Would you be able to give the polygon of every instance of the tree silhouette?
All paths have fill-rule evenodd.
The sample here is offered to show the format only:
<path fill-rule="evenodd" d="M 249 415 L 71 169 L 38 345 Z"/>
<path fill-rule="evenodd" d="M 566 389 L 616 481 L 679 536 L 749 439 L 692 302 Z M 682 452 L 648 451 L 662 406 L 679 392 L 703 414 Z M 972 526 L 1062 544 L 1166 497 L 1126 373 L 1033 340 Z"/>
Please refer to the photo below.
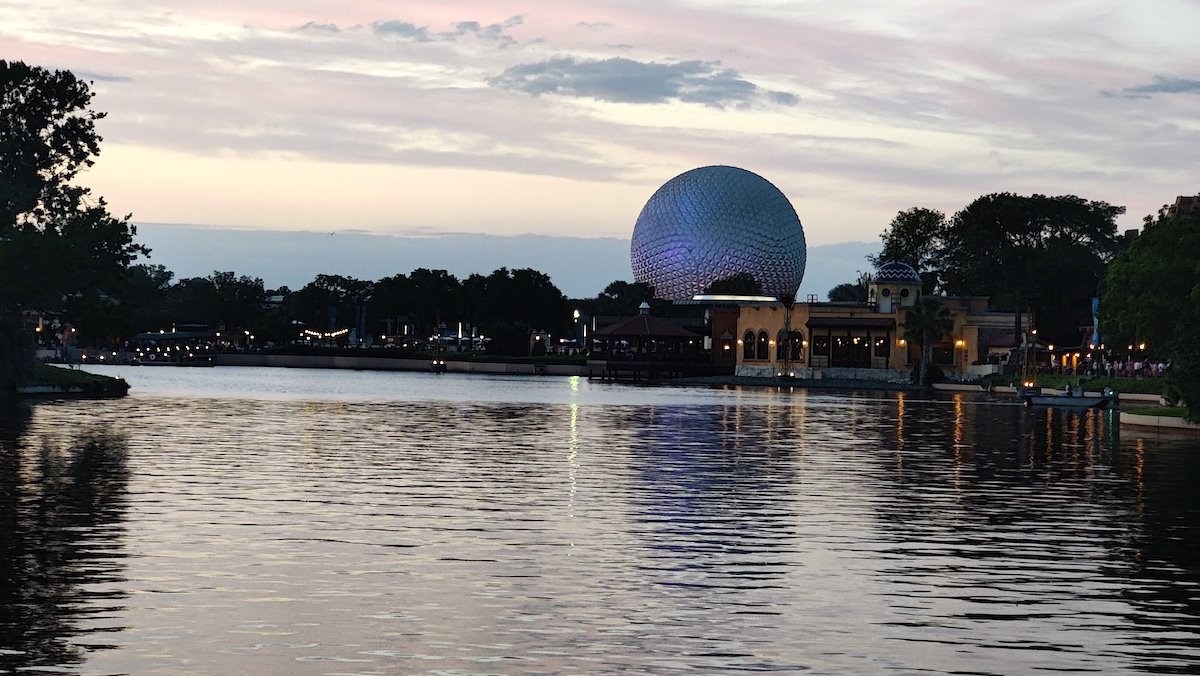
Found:
<path fill-rule="evenodd" d="M 917 384 L 928 385 L 931 380 L 932 351 L 935 342 L 954 327 L 949 311 L 937 297 L 924 296 L 908 309 L 902 326 L 906 340 L 919 346 L 921 356 L 918 369 Z"/>
<path fill-rule="evenodd" d="M 101 140 L 94 123 L 105 115 L 90 109 L 92 94 L 89 85 L 68 71 L 51 71 L 23 63 L 0 60 L 0 332 L 17 332 L 17 320 L 24 309 L 61 309 L 65 298 L 97 299 L 101 289 L 118 286 L 129 263 L 148 250 L 132 241 L 135 231 L 128 217 L 112 217 L 103 198 L 93 198 L 89 190 L 71 184 L 80 170 L 92 164 Z M 0 340 L 0 361 L 26 360 L 29 356 L 10 353 L 20 342 L 11 338 Z M 17 377 L 21 374 L 9 372 L 8 377 Z"/>

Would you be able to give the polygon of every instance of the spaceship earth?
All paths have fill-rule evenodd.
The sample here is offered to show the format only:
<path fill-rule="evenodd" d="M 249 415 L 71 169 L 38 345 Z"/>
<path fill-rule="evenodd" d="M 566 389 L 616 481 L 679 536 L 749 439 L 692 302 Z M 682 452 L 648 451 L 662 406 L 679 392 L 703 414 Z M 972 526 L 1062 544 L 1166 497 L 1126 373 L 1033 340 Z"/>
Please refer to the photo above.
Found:
<path fill-rule="evenodd" d="M 653 285 L 658 298 L 683 301 L 701 293 L 715 281 L 747 272 L 762 285 L 765 294 L 792 301 L 802 280 L 806 264 L 806 245 L 804 231 L 793 206 L 777 187 L 753 172 L 730 166 L 709 166 L 693 169 L 669 180 L 651 196 L 636 221 L 631 244 L 631 260 L 635 281 Z"/>

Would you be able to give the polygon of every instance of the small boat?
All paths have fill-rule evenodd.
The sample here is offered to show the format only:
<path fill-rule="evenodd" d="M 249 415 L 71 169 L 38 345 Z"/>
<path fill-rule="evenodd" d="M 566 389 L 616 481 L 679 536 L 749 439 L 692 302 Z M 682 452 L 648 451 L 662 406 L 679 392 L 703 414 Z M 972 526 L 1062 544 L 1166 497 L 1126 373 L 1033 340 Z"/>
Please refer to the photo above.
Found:
<path fill-rule="evenodd" d="M 1048 406 L 1079 409 L 1098 408 L 1113 408 L 1117 406 L 1118 398 L 1116 392 L 1106 387 L 1102 394 L 1085 394 L 1080 387 L 1059 393 L 1043 393 L 1041 388 L 1027 384 L 1018 389 L 1018 395 L 1026 407 L 1041 406 Z"/>

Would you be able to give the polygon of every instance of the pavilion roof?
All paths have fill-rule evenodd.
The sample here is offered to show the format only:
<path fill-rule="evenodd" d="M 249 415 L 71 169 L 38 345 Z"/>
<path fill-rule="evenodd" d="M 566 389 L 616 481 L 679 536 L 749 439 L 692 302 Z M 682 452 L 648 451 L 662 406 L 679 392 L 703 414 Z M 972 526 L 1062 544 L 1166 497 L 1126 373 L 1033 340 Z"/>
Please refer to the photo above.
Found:
<path fill-rule="evenodd" d="M 648 315 L 637 315 L 610 325 L 596 329 L 593 335 L 611 337 L 644 337 L 667 338 L 696 338 L 697 334 L 667 321 Z"/>

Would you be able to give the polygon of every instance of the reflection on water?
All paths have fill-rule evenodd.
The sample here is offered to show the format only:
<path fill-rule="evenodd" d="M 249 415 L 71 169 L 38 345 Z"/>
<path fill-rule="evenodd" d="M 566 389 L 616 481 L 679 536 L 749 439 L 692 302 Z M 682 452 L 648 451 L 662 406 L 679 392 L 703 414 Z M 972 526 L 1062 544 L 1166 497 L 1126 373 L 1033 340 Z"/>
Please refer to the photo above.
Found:
<path fill-rule="evenodd" d="M 1200 440 L 1120 434 L 1107 413 L 1034 410 L 981 399 L 746 389 L 632 388 L 556 378 L 494 378 L 306 371 L 147 369 L 129 376 L 135 396 L 115 402 L 41 404 L 3 436 L 3 547 L 11 562 L 0 606 L 0 663 L 9 668 L 75 665 L 89 672 L 330 673 L 810 670 L 1023 672 L 1033 670 L 1190 671 L 1200 660 L 1200 509 L 1191 491 L 1200 475 Z"/>
<path fill-rule="evenodd" d="M 122 585 L 123 527 L 128 476 L 123 438 L 106 427 L 87 427 L 56 431 L 47 430 L 36 438 L 16 439 L 24 421 L 24 411 L 12 412 L 0 422 L 0 550 L 3 554 L 3 575 L 0 582 L 0 663 L 6 671 L 19 668 L 59 666 L 83 662 L 87 651 L 105 647 L 104 633 L 121 631 L 116 622 L 127 594 Z"/>

